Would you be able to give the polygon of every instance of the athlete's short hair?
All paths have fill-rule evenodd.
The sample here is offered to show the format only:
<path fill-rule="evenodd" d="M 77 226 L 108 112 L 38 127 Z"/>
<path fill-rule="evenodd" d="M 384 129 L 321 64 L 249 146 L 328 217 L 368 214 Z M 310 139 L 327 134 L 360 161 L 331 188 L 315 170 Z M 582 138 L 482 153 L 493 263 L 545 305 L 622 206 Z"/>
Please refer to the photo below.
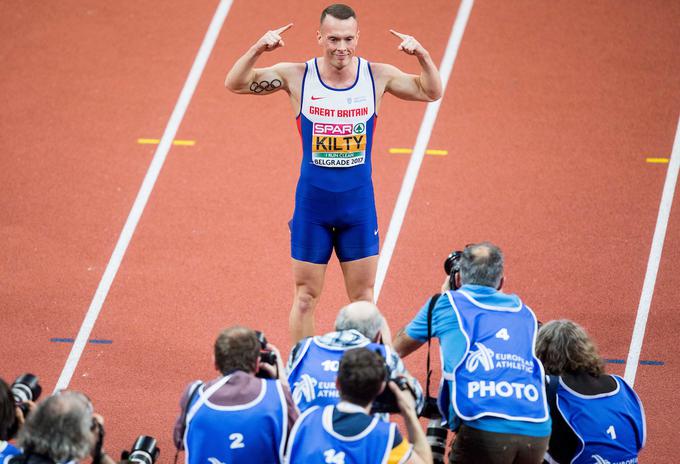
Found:
<path fill-rule="evenodd" d="M 468 245 L 463 252 L 460 263 L 460 278 L 463 285 L 469 284 L 486 286 L 498 288 L 503 277 L 504 259 L 503 255 L 499 247 L 490 242 L 480 242 L 482 243 Z"/>
<path fill-rule="evenodd" d="M 595 344 L 581 326 L 570 320 L 553 320 L 543 325 L 539 331 L 536 344 L 536 356 L 541 360 L 547 373 L 554 375 L 560 375 L 567 373 L 585 372 L 598 377 L 605 372 L 604 363 L 598 352 Z"/>
<path fill-rule="evenodd" d="M 250 329 L 240 326 L 233 326 L 222 331 L 215 341 L 214 350 L 215 361 L 217 369 L 223 374 L 238 370 L 250 373 L 255 372 L 257 360 L 260 354 L 260 344 L 254 331 Z"/>
<path fill-rule="evenodd" d="M 0 378 L 0 440 L 6 441 L 13 438 L 13 429 L 15 425 L 16 418 L 15 409 L 15 403 L 12 394 L 8 385 L 4 380 Z"/>
<path fill-rule="evenodd" d="M 324 9 L 321 14 L 320 19 L 320 23 L 323 23 L 325 17 L 329 15 L 335 18 L 342 20 L 352 18 L 356 19 L 356 15 L 353 9 L 347 5 L 343 4 L 332 4 Z"/>
<path fill-rule="evenodd" d="M 355 348 L 345 352 L 340 362 L 337 379 L 341 399 L 363 407 L 369 405 L 378 395 L 382 391 L 383 385 L 387 377 L 387 372 L 384 359 L 377 353 L 366 348 Z"/>

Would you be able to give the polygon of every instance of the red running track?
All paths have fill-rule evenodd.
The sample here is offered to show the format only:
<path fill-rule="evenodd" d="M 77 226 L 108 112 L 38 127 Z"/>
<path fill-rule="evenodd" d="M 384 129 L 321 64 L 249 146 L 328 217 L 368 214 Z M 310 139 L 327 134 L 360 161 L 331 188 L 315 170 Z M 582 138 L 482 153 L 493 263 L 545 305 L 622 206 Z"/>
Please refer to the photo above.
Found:
<path fill-rule="evenodd" d="M 543 320 L 566 316 L 585 324 L 607 358 L 626 359 L 666 168 L 645 163 L 646 156 L 669 157 L 680 106 L 680 57 L 679 6 L 669 3 L 638 4 L 602 1 L 574 6 L 527 2 L 477 1 L 473 10 L 429 146 L 450 151 L 448 156 L 425 159 L 379 302 L 396 330 L 441 283 L 441 261 L 451 248 L 485 238 L 501 244 L 507 256 L 508 291 L 518 292 Z M 297 171 L 299 141 L 289 105 L 283 95 L 260 99 L 231 95 L 221 87 L 225 72 L 242 51 L 268 29 L 294 21 L 284 49 L 261 61 L 303 60 L 317 52 L 314 37 L 321 3 L 257 3 L 235 2 L 176 138 L 197 140 L 196 146 L 172 148 L 91 337 L 114 341 L 109 345 L 87 345 L 70 387 L 86 391 L 107 419 L 107 449 L 114 451 L 130 445 L 138 433 L 158 436 L 164 463 L 171 460 L 170 434 L 180 392 L 188 380 L 212 377 L 210 346 L 219 328 L 236 323 L 260 328 L 287 352 L 287 315 L 292 294 L 287 232 Z M 217 3 L 174 2 L 142 2 L 86 7 L 75 1 L 41 5 L 20 4 L 0 19 L 0 52 L 7 69 L 0 77 L 3 92 L 0 128 L 5 149 L 0 159 L 1 279 L 3 377 L 8 380 L 24 370 L 38 373 L 49 390 L 56 382 L 71 345 L 49 342 L 51 337 L 75 337 L 155 149 L 135 143 L 138 137 L 160 138 Z M 673 435 L 670 422 L 680 413 L 671 386 L 680 374 L 672 345 L 678 321 L 680 230 L 676 202 L 671 218 L 641 359 L 661 360 L 664 366 L 640 366 L 636 386 L 646 407 L 650 439 L 642 458 L 649 462 L 669 462 Z M 359 6 L 362 56 L 417 71 L 415 61 L 398 53 L 389 27 L 416 35 L 439 63 L 458 6 L 457 2 L 431 2 L 426 6 L 382 1 Z M 373 157 L 381 234 L 384 238 L 408 157 L 388 154 L 388 148 L 413 146 L 425 105 L 384 99 Z M 320 331 L 328 329 L 345 298 L 337 265 L 332 262 L 317 319 Z M 425 371 L 421 352 L 406 361 L 413 373 Z"/>

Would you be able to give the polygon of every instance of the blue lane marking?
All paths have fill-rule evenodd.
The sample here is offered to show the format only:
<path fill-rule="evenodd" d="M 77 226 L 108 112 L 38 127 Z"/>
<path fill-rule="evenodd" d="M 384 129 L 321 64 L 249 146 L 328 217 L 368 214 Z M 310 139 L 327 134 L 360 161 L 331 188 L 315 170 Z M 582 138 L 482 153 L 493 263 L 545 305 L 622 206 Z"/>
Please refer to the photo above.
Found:
<path fill-rule="evenodd" d="M 638 364 L 643 365 L 662 366 L 666 363 L 662 361 L 649 360 L 641 360 Z M 605 359 L 605 362 L 611 364 L 625 364 L 626 361 L 622 359 Z"/>
<path fill-rule="evenodd" d="M 74 343 L 75 340 L 72 338 L 50 338 L 50 342 L 61 343 Z M 112 344 L 112 340 L 100 339 L 91 339 L 87 342 L 93 344 Z"/>
<path fill-rule="evenodd" d="M 642 365 L 646 365 L 661 366 L 665 364 L 665 363 L 661 361 L 643 360 L 639 362 Z"/>

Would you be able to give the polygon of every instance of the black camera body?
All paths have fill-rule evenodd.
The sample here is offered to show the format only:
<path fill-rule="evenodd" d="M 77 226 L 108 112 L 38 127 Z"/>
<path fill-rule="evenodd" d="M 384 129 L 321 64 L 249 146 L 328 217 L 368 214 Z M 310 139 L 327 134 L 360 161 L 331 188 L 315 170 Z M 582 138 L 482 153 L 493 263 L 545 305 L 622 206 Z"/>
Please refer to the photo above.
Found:
<path fill-rule="evenodd" d="M 395 395 L 386 383 L 384 390 L 374 399 L 371 409 L 371 414 L 380 413 L 398 413 L 400 412 Z M 396 384 L 401 391 L 409 391 L 413 398 L 416 399 L 416 394 L 405 376 L 398 376 L 392 377 L 392 370 L 385 359 L 386 381 L 387 383 L 391 382 Z M 376 349 L 376 353 L 383 357 L 382 353 Z"/>
<path fill-rule="evenodd" d="M 425 399 L 423 408 L 420 414 L 420 417 L 424 417 L 430 419 L 439 419 L 442 417 L 437 403 L 437 399 L 428 395 Z"/>
<path fill-rule="evenodd" d="M 156 461 L 160 453 L 160 449 L 158 448 L 156 439 L 151 436 L 141 435 L 135 441 L 130 451 L 122 451 L 121 459 L 126 460 L 131 463 L 146 464 L 154 464 Z"/>
<path fill-rule="evenodd" d="M 266 363 L 272 365 L 276 365 L 277 359 L 276 354 L 272 351 L 266 349 L 268 342 L 263 332 L 259 331 L 255 331 L 256 334 L 261 346 L 260 353 L 260 362 Z"/>
<path fill-rule="evenodd" d="M 455 277 L 460 271 L 460 261 L 462 257 L 463 253 L 462 251 L 452 251 L 444 261 L 444 268 L 445 272 L 449 277 L 449 285 L 452 290 L 457 290 L 458 288 L 455 281 Z"/>

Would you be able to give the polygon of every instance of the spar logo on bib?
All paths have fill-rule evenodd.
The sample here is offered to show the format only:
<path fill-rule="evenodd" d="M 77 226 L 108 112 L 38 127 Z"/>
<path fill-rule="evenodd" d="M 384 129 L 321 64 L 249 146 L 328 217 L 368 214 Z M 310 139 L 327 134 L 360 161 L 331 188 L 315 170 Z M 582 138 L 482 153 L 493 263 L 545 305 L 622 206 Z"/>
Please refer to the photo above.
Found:
<path fill-rule="evenodd" d="M 364 164 L 365 160 L 366 138 L 366 128 L 365 123 L 348 124 L 314 123 L 312 134 L 312 163 L 318 166 L 337 168 L 349 167 Z"/>

